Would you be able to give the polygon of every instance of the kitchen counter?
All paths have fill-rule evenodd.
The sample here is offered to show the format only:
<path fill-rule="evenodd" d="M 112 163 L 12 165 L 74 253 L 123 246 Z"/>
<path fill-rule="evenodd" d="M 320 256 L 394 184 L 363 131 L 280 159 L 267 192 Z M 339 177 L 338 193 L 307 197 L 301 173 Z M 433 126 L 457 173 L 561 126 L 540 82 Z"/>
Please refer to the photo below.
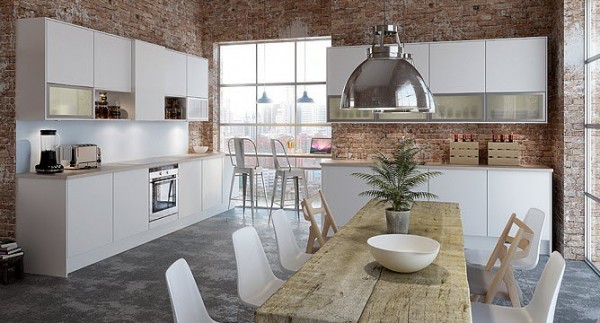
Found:
<path fill-rule="evenodd" d="M 430 167 L 433 168 L 445 168 L 476 169 L 504 169 L 519 170 L 519 169 L 531 171 L 535 171 L 535 170 L 552 172 L 554 170 L 549 167 L 541 165 L 514 165 L 510 166 L 492 165 L 462 165 L 458 164 L 436 163 L 426 163 L 417 167 L 424 168 Z M 361 166 L 366 167 L 373 165 L 375 161 L 367 159 L 328 159 L 321 162 L 321 166 L 328 166 L 351 167 Z"/>
<path fill-rule="evenodd" d="M 127 161 L 103 164 L 99 168 L 76 169 L 66 169 L 63 173 L 49 174 L 40 174 L 33 172 L 16 174 L 17 178 L 53 179 L 54 180 L 59 179 L 63 180 L 73 178 L 79 178 L 89 176 L 105 174 L 131 170 L 155 167 L 171 164 L 178 163 L 200 159 L 215 158 L 220 158 L 226 155 L 218 152 L 206 152 L 208 153 L 176 155 L 168 156 L 163 156 Z"/>

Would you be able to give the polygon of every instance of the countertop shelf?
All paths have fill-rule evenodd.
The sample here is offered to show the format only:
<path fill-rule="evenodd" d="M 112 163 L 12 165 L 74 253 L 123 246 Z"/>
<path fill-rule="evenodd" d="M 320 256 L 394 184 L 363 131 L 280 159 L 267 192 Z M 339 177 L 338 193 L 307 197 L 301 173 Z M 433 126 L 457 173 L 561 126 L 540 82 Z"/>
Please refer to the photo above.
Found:
<path fill-rule="evenodd" d="M 552 173 L 553 169 L 549 167 L 541 165 L 514 165 L 510 166 L 494 165 L 462 165 L 458 164 L 436 163 L 426 163 L 417 167 L 424 168 L 430 167 L 433 168 L 450 168 L 457 169 L 455 168 L 472 169 L 502 169 L 519 170 L 519 169 L 532 171 L 530 170 L 548 171 Z M 373 165 L 375 161 L 366 159 L 326 159 L 321 162 L 321 166 L 329 166 L 350 167 L 363 166 L 365 167 Z"/>

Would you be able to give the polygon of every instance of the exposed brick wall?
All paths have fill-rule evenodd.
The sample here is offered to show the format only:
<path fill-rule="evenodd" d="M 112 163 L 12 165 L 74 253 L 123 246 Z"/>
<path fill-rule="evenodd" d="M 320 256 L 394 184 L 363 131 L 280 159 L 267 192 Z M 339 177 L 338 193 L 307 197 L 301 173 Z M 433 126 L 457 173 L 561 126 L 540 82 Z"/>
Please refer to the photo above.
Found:
<path fill-rule="evenodd" d="M 15 48 L 15 18 L 49 17 L 125 37 L 139 39 L 191 54 L 202 56 L 202 41 L 199 34 L 201 2 L 180 0 L 175 1 L 127 0 L 106 0 L 74 1 L 70 0 L 52 1 L 30 0 L 32 1 L 1 1 L 0 7 L 0 167 L 2 174 L 0 181 L 0 237 L 14 237 L 15 229 L 15 118 L 14 93 L 15 83 L 14 60 Z"/>

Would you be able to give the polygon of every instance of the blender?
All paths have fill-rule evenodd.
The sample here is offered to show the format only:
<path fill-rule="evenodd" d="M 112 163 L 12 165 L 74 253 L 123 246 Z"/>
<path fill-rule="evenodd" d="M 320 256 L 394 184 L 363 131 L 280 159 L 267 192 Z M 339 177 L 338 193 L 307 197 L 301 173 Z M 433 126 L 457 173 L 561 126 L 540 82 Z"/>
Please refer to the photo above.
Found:
<path fill-rule="evenodd" d="M 41 150 L 40 163 L 34 167 L 37 173 L 58 173 L 63 172 L 64 168 L 61 164 L 57 162 L 57 149 L 60 143 L 60 138 L 56 130 L 40 130 L 40 138 Z"/>

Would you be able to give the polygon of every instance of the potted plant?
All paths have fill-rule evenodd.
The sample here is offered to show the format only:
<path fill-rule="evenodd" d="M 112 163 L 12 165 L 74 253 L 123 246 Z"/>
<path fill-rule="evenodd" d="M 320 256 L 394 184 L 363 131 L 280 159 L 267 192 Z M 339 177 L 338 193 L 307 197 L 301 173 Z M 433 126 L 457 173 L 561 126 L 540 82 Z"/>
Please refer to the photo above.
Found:
<path fill-rule="evenodd" d="M 414 187 L 425 183 L 431 178 L 442 174 L 436 171 L 432 172 L 422 172 L 417 169 L 417 162 L 414 157 L 422 150 L 414 146 L 413 140 L 406 139 L 401 142 L 399 146 L 395 151 L 392 160 L 380 152 L 375 156 L 376 164 L 371 167 L 372 173 L 353 173 L 352 175 L 364 180 L 373 188 L 359 194 L 363 196 L 368 196 L 379 200 L 380 203 L 390 203 L 392 206 L 386 209 L 386 215 L 387 229 L 388 233 L 402 233 L 406 234 L 408 230 L 410 211 L 412 207 L 413 203 L 416 199 L 428 199 L 437 198 L 437 196 L 428 192 L 417 192 L 411 191 Z"/>

